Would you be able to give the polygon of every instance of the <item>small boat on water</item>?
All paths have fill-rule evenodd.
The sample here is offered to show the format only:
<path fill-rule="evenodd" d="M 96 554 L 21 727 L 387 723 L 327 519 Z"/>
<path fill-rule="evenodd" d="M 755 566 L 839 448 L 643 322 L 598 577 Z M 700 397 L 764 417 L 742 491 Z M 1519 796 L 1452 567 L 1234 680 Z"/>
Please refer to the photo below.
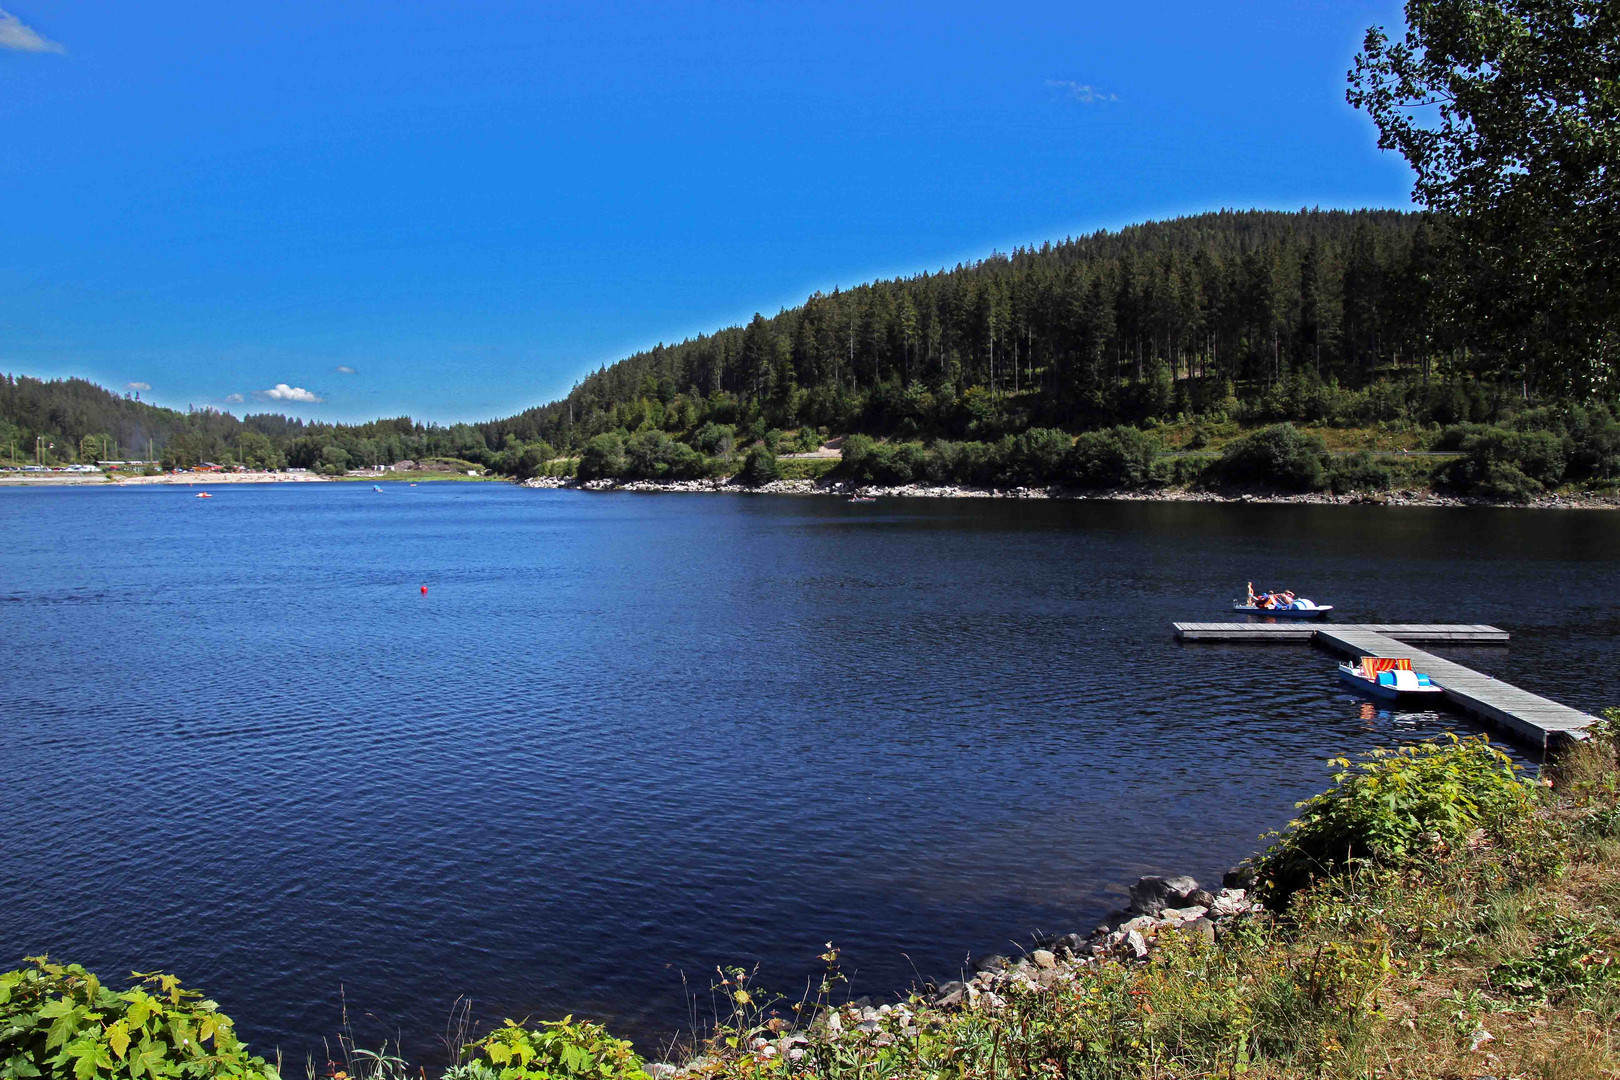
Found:
<path fill-rule="evenodd" d="M 868 503 L 877 501 L 875 497 L 865 496 L 850 496 L 852 497 L 848 500 L 853 503 Z"/>
<path fill-rule="evenodd" d="M 1318 605 L 1312 600 L 1296 596 L 1289 590 L 1255 593 L 1251 581 L 1247 587 L 1247 597 L 1243 600 L 1234 599 L 1232 603 L 1234 612 L 1247 614 L 1273 616 L 1287 618 L 1317 618 L 1332 610 L 1332 605 Z"/>
<path fill-rule="evenodd" d="M 383 489 L 378 485 L 374 484 L 372 490 L 379 493 L 383 492 Z"/>
<path fill-rule="evenodd" d="M 196 498 L 203 499 L 208 499 L 213 497 L 211 493 L 205 492 L 200 492 L 195 495 Z"/>
<path fill-rule="evenodd" d="M 1317 605 L 1312 601 L 1302 598 L 1272 607 L 1266 607 L 1234 600 L 1232 610 L 1238 613 L 1285 618 L 1299 618 L 1303 619 L 1318 618 L 1333 610 L 1333 605 Z"/>
<path fill-rule="evenodd" d="M 1361 657 L 1356 664 L 1343 663 L 1338 666 L 1341 680 L 1358 692 L 1386 702 L 1410 703 L 1427 699 L 1432 700 L 1443 693 L 1442 688 L 1434 685 L 1427 674 L 1414 671 L 1410 659 Z"/>

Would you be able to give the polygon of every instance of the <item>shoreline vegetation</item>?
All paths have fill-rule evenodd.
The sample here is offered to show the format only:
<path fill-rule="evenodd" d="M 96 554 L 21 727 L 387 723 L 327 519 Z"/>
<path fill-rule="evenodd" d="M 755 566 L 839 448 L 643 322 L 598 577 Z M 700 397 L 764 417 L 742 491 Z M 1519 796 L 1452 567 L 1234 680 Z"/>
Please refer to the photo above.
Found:
<path fill-rule="evenodd" d="M 1364 1077 L 1575 1080 L 1620 1076 L 1620 741 L 1620 710 L 1611 710 L 1593 732 L 1530 778 L 1482 737 L 1419 744 L 1353 761 L 1335 758 L 1332 787 L 1300 805 L 1298 817 L 1261 852 L 1229 872 L 1218 891 L 1179 876 L 1145 876 L 1132 887 L 1130 906 L 1090 932 L 1035 937 L 1022 957 L 986 956 L 951 980 L 923 981 L 885 1001 L 849 999 L 830 943 L 821 976 L 797 1000 L 767 992 L 756 971 L 717 970 L 710 1023 L 650 1061 L 590 1020 L 506 1021 L 480 1037 L 460 1012 L 443 1080 L 1081 1080 L 1244 1076 L 1288 1080 Z M 82 969 L 37 958 L 0 977 L 0 1074 L 11 1080 L 94 1080 L 115 1077 L 264 1080 L 304 1070 L 311 1080 L 406 1080 L 428 1074 L 384 1046 L 373 1052 L 340 1035 L 338 1061 L 289 1065 L 252 1055 L 215 1004 L 166 975 L 136 975 L 133 989 L 116 992 Z"/>

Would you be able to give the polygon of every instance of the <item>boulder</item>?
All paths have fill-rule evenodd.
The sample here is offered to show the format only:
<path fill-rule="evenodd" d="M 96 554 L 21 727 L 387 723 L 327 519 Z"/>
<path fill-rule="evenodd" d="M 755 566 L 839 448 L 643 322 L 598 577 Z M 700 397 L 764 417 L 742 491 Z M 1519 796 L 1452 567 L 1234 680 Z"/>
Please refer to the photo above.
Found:
<path fill-rule="evenodd" d="M 1045 949 L 1036 949 L 1029 956 L 1037 968 L 1050 970 L 1056 966 L 1056 956 L 1052 951 Z"/>
<path fill-rule="evenodd" d="M 1213 943 L 1216 937 L 1215 925 L 1209 918 L 1199 917 L 1181 927 L 1182 932 L 1192 935 L 1201 937 L 1208 942 Z"/>
<path fill-rule="evenodd" d="M 1180 926 L 1206 915 L 1210 911 L 1208 907 L 1200 905 L 1193 905 L 1182 908 L 1165 908 L 1158 913 L 1158 918 L 1175 926 Z"/>
<path fill-rule="evenodd" d="M 1010 961 L 1006 956 L 998 955 L 993 955 L 986 958 L 979 963 L 979 970 L 998 972 L 1010 967 Z"/>
<path fill-rule="evenodd" d="M 1257 875 L 1254 867 L 1246 863 L 1240 863 L 1227 871 L 1223 876 L 1222 883 L 1223 889 L 1229 889 L 1248 890 L 1253 888 L 1257 880 Z"/>
<path fill-rule="evenodd" d="M 1072 955 L 1080 955 L 1081 951 L 1085 944 L 1085 939 L 1074 932 L 1060 937 L 1055 944 L 1055 951 L 1065 951 Z"/>
<path fill-rule="evenodd" d="M 1166 876 L 1148 875 L 1139 879 L 1129 890 L 1131 898 L 1130 911 L 1135 913 L 1153 915 L 1167 907 L 1178 907 L 1185 903 L 1190 894 L 1199 888 L 1197 880 L 1185 875 Z"/>
<path fill-rule="evenodd" d="M 1201 906 L 1207 909 L 1212 906 L 1215 898 L 1214 894 L 1206 889 L 1200 888 L 1189 894 L 1186 901 L 1189 906 Z"/>
<path fill-rule="evenodd" d="M 1123 946 L 1125 950 L 1139 960 L 1145 959 L 1150 952 L 1146 940 L 1140 932 L 1133 929 L 1127 933 Z"/>

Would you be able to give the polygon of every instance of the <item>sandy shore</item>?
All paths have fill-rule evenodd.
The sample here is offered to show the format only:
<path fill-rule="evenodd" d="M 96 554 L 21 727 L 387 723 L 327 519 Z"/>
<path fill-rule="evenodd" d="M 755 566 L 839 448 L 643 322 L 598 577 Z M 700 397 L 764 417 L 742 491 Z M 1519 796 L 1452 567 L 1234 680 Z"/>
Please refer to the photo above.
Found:
<path fill-rule="evenodd" d="M 103 487 L 149 485 L 207 485 L 253 483 L 331 483 L 330 478 L 308 473 L 241 472 L 237 473 L 191 473 L 148 476 L 133 474 L 65 473 L 0 474 L 0 486 L 77 486 L 90 485 Z"/>

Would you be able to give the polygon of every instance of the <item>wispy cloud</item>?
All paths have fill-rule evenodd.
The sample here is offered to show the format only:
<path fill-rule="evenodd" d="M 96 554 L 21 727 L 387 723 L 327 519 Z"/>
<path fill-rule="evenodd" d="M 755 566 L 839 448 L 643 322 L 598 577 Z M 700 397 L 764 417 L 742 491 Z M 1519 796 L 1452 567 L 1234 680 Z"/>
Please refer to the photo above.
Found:
<path fill-rule="evenodd" d="M 68 50 L 62 45 L 46 38 L 14 16 L 0 9 L 0 48 L 26 52 L 63 54 Z"/>
<path fill-rule="evenodd" d="M 336 372 L 341 374 L 352 375 L 357 373 L 357 370 L 353 367 L 346 365 L 340 365 L 335 368 Z"/>
<path fill-rule="evenodd" d="M 1116 102 L 1120 100 L 1116 94 L 1089 84 L 1084 84 L 1069 80 L 1057 80 L 1047 79 L 1044 85 L 1062 100 L 1071 100 L 1086 104 Z"/>
<path fill-rule="evenodd" d="M 126 383 L 126 391 L 150 391 L 152 386 L 148 383 L 143 381 L 132 381 Z"/>
<path fill-rule="evenodd" d="M 260 399 L 281 402 L 290 402 L 311 404 L 324 402 L 324 398 L 313 392 L 303 388 L 291 386 L 285 383 L 279 383 L 269 389 L 255 392 L 254 396 Z"/>
<path fill-rule="evenodd" d="M 230 393 L 224 399 L 227 404 L 242 404 L 245 400 L 244 395 L 240 393 Z"/>

